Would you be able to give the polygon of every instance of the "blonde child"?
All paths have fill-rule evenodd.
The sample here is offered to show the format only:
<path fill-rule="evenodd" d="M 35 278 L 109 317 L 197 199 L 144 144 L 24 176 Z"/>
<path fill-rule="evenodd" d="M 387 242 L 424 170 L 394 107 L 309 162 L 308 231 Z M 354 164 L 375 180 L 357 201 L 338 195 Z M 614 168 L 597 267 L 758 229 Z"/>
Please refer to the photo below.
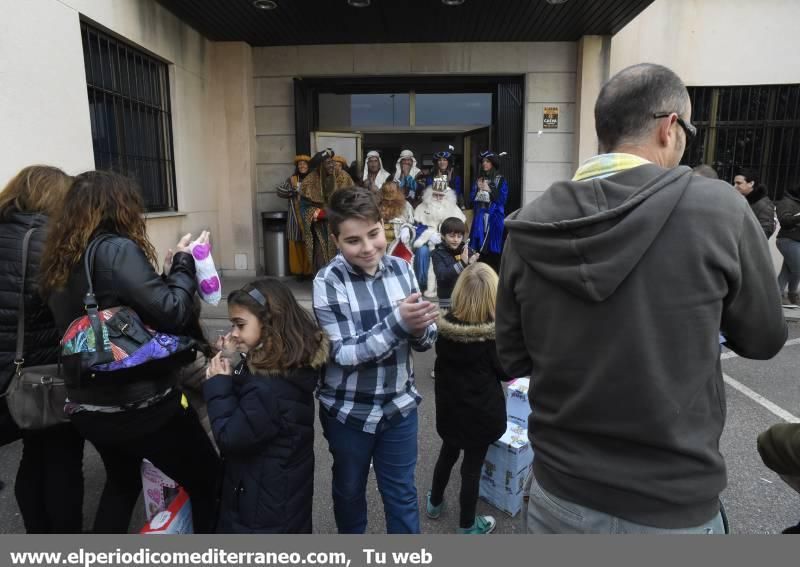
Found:
<path fill-rule="evenodd" d="M 225 462 L 220 515 L 217 531 L 223 533 L 311 533 L 314 462 L 314 392 L 329 351 L 328 341 L 311 316 L 299 306 L 288 287 L 272 277 L 250 283 L 228 296 L 229 317 L 233 327 L 229 337 L 243 354 L 234 369 L 222 351 L 212 359 L 203 388 L 212 429 Z"/>
<path fill-rule="evenodd" d="M 453 467 L 463 449 L 464 456 L 461 468 L 460 515 L 458 534 L 488 534 L 494 530 L 496 523 L 493 516 L 475 516 L 482 464 L 490 444 L 502 436 L 506 427 L 505 399 L 500 382 L 510 380 L 503 371 L 497 357 L 495 345 L 495 310 L 498 280 L 497 274 L 487 264 L 475 263 L 465 268 L 456 281 L 451 300 L 451 310 L 438 321 L 439 334 L 436 349 L 435 375 L 436 423 L 437 431 L 443 442 L 434 471 L 432 487 L 427 496 L 426 513 L 432 520 L 440 517 L 444 503 L 444 493 Z"/>

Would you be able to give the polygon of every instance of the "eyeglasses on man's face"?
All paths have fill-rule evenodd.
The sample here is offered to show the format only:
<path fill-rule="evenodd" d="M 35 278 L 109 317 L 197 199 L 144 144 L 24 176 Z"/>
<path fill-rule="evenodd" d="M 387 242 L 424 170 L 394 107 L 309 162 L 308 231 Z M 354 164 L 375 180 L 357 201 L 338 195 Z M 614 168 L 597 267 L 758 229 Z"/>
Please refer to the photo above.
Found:
<path fill-rule="evenodd" d="M 684 130 L 687 140 L 687 145 L 694 139 L 697 133 L 697 130 L 695 126 L 683 120 L 680 116 L 676 116 L 678 125 Z M 658 119 L 668 117 L 674 112 L 658 112 L 653 114 L 653 119 Z"/>

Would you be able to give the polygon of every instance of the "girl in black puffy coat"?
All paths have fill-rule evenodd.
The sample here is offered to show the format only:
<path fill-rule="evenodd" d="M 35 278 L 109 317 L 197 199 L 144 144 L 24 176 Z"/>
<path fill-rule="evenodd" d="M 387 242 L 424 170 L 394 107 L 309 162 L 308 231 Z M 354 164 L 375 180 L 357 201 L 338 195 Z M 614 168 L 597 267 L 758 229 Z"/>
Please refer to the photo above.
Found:
<path fill-rule="evenodd" d="M 299 306 L 288 287 L 273 278 L 263 278 L 231 293 L 228 298 L 229 317 L 233 325 L 231 333 L 224 341 L 232 341 L 240 355 L 234 354 L 235 366 L 226 357 L 225 343 L 209 365 L 204 390 L 212 429 L 225 462 L 225 468 L 218 531 L 222 533 L 311 533 L 314 465 L 314 392 L 329 351 L 328 341 L 311 316 Z"/>
<path fill-rule="evenodd" d="M 471 534 L 487 534 L 494 530 L 496 523 L 492 516 L 475 516 L 482 465 L 489 446 L 504 434 L 506 427 L 505 399 L 500 381 L 510 380 L 502 370 L 496 351 L 495 340 L 495 310 L 498 280 L 496 272 L 486 264 L 476 263 L 468 267 L 460 274 L 452 294 L 452 310 L 438 320 L 439 335 L 436 346 L 437 357 L 435 365 L 436 428 L 443 442 L 434 471 L 432 487 L 427 496 L 426 511 L 429 518 L 436 519 L 440 516 L 444 502 L 444 493 L 452 469 L 463 449 L 464 455 L 461 467 L 460 514 L 458 533 Z"/>

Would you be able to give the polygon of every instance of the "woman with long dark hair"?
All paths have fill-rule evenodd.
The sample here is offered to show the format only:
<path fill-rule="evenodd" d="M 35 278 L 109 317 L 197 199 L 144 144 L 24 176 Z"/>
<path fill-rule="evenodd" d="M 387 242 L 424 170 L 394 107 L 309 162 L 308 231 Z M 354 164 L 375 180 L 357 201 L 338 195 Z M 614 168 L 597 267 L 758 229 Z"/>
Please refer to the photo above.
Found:
<path fill-rule="evenodd" d="M 24 296 L 25 326 L 23 352 L 26 367 L 56 363 L 60 337 L 51 311 L 40 297 L 38 282 L 40 262 L 50 218 L 60 209 L 72 179 L 59 168 L 41 165 L 25 167 L 8 183 L 0 195 L 0 264 L 2 268 L 0 279 L 0 369 L 3 386 L 7 385 L 14 371 L 22 271 L 22 245 L 25 234 L 32 229 L 28 250 Z M 21 432 L 23 443 L 22 456 L 16 478 L 15 495 L 27 533 L 80 533 L 82 529 L 83 478 L 82 471 L 84 440 L 71 423 L 65 423 L 41 430 L 25 430 Z M 17 428 L 13 423 L 6 423 L 3 428 Z"/>
<path fill-rule="evenodd" d="M 734 186 L 747 200 L 751 208 L 763 230 L 768 240 L 775 231 L 775 206 L 772 201 L 768 198 L 766 187 L 760 183 L 756 173 L 745 169 L 734 177 Z"/>
<path fill-rule="evenodd" d="M 491 151 L 485 151 L 480 154 L 481 160 L 478 176 L 471 189 L 470 201 L 473 207 L 474 215 L 471 227 L 470 244 L 480 255 L 480 261 L 488 264 L 498 272 L 504 240 L 503 236 L 505 212 L 505 206 L 508 196 L 508 185 L 506 179 L 500 172 L 500 158 L 504 153 L 497 154 Z"/>
<path fill-rule="evenodd" d="M 219 460 L 197 417 L 175 385 L 180 369 L 196 359 L 193 351 L 186 352 L 123 370 L 67 378 L 68 403 L 65 411 L 78 429 L 97 449 L 105 465 L 107 477 L 94 525 L 94 532 L 126 533 L 133 508 L 141 490 L 140 463 L 146 458 L 190 493 L 195 533 L 208 533 L 214 529 Z M 156 252 L 147 237 L 140 192 L 131 180 L 112 172 L 90 171 L 76 177 L 54 222 L 45 247 L 40 281 L 61 332 L 84 313 L 84 299 L 88 286 L 83 260 L 88 246 L 97 235 L 109 235 L 96 246 L 92 276 L 96 300 L 100 310 L 123 305 L 132 308 L 147 326 L 167 334 L 189 335 L 193 320 L 193 298 L 196 292 L 195 263 L 188 247 L 191 236 L 187 234 L 177 244 L 169 273 L 165 278 L 155 272 Z"/>

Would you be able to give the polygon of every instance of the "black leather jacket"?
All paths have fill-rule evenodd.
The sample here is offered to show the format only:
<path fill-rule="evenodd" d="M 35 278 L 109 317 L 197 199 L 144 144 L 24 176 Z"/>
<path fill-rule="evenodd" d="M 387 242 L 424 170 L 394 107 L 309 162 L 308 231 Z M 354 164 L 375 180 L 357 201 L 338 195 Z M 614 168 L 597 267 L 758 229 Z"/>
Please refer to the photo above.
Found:
<path fill-rule="evenodd" d="M 157 273 L 139 246 L 127 238 L 116 236 L 99 243 L 94 260 L 93 280 L 96 299 L 101 309 L 124 305 L 133 308 L 146 324 L 159 331 L 175 334 L 186 334 L 195 316 L 193 312 L 193 297 L 196 291 L 195 266 L 193 257 L 186 253 L 176 253 L 169 276 L 163 277 Z M 195 360 L 191 352 L 152 362 L 126 370 L 81 377 L 80 383 L 68 382 L 68 394 L 71 401 L 100 405 L 120 405 L 144 399 L 162 392 L 174 384 L 176 369 Z M 82 259 L 74 268 L 64 289 L 53 291 L 48 301 L 61 335 L 73 320 L 84 315 L 83 299 L 88 287 Z"/>
<path fill-rule="evenodd" d="M 28 262 L 26 277 L 25 311 L 26 317 L 25 328 L 24 357 L 27 366 L 54 363 L 57 359 L 58 347 L 60 336 L 56 329 L 52 314 L 39 296 L 37 282 L 40 260 L 45 240 L 47 217 L 41 214 L 13 212 L 8 218 L 0 223 L 0 287 L 0 384 L 6 384 L 13 372 L 13 362 L 16 350 L 17 320 L 21 282 L 22 239 L 29 228 L 36 228 L 29 243 Z"/>

